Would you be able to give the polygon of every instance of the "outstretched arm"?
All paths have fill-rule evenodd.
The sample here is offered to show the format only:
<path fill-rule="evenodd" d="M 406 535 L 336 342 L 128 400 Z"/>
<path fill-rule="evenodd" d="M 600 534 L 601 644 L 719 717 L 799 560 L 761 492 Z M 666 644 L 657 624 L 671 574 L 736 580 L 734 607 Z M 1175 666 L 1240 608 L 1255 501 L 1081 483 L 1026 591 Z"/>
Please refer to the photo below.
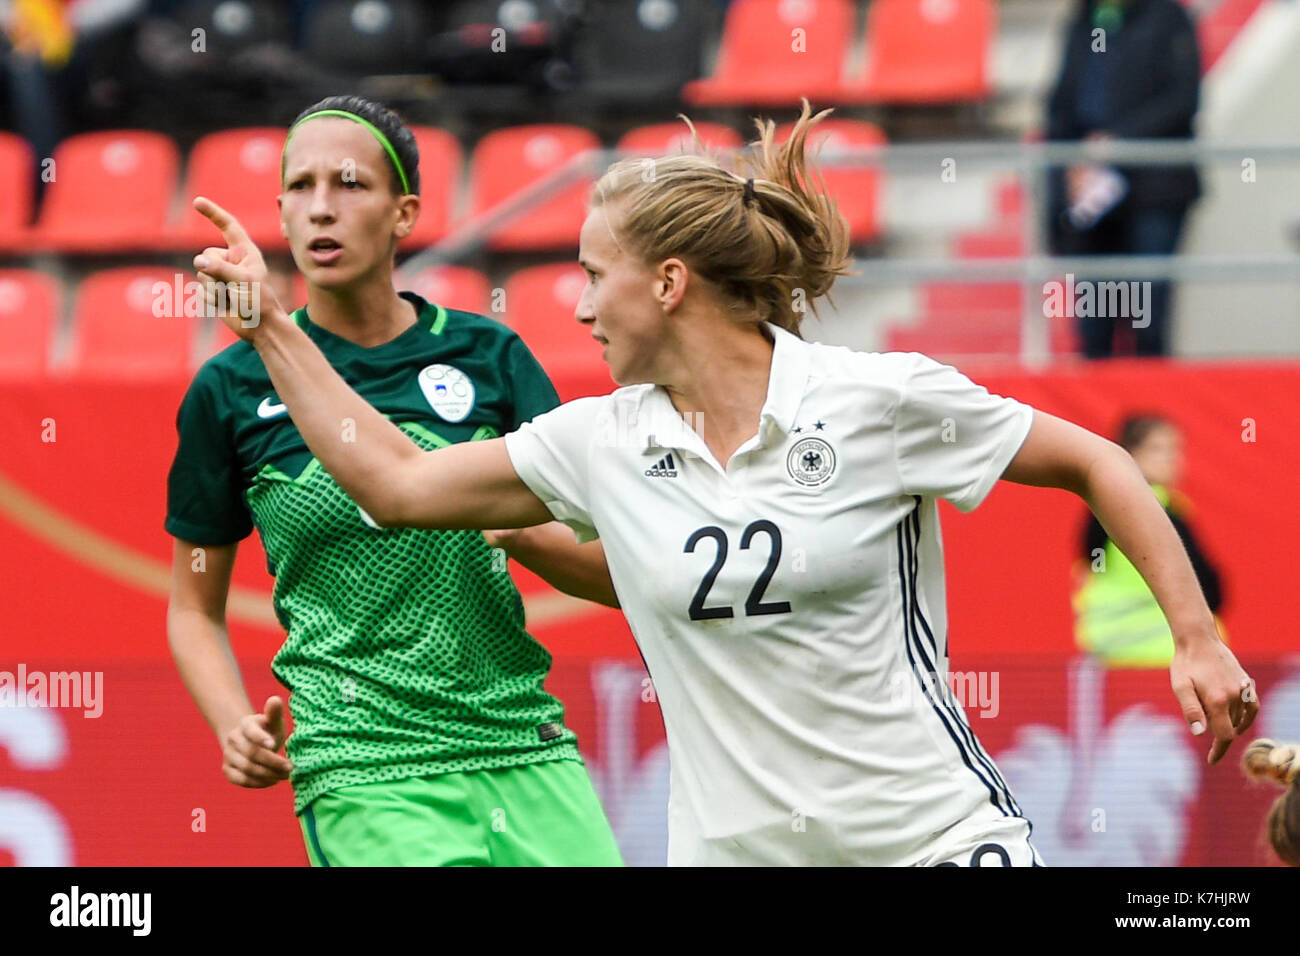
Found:
<path fill-rule="evenodd" d="M 551 513 L 518 477 L 509 459 L 503 439 L 458 444 L 430 452 L 425 452 L 361 397 L 337 373 L 309 337 L 289 318 L 265 282 L 266 268 L 259 252 L 235 218 L 209 200 L 198 198 L 194 206 L 220 229 L 228 248 L 210 247 L 194 260 L 201 279 L 210 286 L 216 282 L 243 283 L 227 292 L 227 301 L 239 303 L 221 318 L 237 335 L 251 342 L 261 356 L 276 391 L 312 452 L 348 495 L 381 526 L 452 529 L 517 528 L 551 521 Z M 261 311 L 245 322 L 239 313 L 251 316 L 255 302 Z"/>
<path fill-rule="evenodd" d="M 311 451 L 351 498 L 382 527 L 455 528 L 516 528 L 551 521 L 551 513 L 519 478 L 509 459 L 503 439 L 463 443 L 429 452 L 423 451 L 393 424 L 360 397 L 335 371 L 309 337 L 282 312 L 264 319 L 253 341 L 277 391 Z"/>
<path fill-rule="evenodd" d="M 1259 709 L 1252 682 L 1220 638 L 1193 568 L 1177 532 L 1130 455 L 1118 445 L 1065 420 L 1036 410 L 1028 437 L 1002 477 L 1015 483 L 1067 489 L 1079 495 L 1089 506 L 1109 536 L 1143 576 L 1169 622 L 1176 648 L 1170 672 L 1172 686 L 1194 735 L 1210 727 L 1215 738 L 1207 759 L 1212 765 L 1226 753 L 1234 737 L 1247 731 Z"/>

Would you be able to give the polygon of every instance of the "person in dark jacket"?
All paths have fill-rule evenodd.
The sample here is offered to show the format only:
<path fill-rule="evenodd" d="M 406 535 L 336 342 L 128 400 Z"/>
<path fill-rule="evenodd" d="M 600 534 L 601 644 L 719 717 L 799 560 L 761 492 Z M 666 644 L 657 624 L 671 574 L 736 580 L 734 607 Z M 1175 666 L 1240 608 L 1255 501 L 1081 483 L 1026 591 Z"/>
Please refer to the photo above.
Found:
<path fill-rule="evenodd" d="M 1199 97 L 1200 59 L 1194 24 L 1179 0 L 1081 0 L 1066 33 L 1061 71 L 1048 103 L 1048 140 L 1059 141 L 1114 139 L 1191 139 Z M 1123 254 L 1166 255 L 1175 252 L 1188 209 L 1201 194 L 1199 174 L 1193 164 L 1116 167 L 1119 178 L 1097 176 L 1096 166 L 1052 171 L 1049 205 L 1049 236 L 1057 255 Z M 1137 356 L 1169 355 L 1169 281 L 1150 283 L 1143 314 L 1098 315 L 1099 308 L 1075 310 L 1085 356 L 1099 359 L 1114 354 L 1116 328 L 1131 323 Z M 1110 198 L 1096 199 L 1089 216 L 1087 190 L 1111 187 Z"/>

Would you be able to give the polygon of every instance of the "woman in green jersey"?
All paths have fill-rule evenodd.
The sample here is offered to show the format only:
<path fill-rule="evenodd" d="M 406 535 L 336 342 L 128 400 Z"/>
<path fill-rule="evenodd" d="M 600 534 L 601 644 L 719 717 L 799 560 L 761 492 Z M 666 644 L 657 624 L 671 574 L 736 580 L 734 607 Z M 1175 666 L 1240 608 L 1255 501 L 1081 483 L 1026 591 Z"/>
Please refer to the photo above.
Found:
<path fill-rule="evenodd" d="M 342 491 L 307 448 L 254 349 L 242 340 L 211 359 L 197 372 L 178 413 L 179 445 L 169 477 L 167 529 L 176 539 L 167 637 L 182 678 L 223 747 L 223 775 L 235 785 L 259 789 L 290 779 L 310 859 L 316 865 L 619 865 L 620 856 L 558 701 L 542 689 L 551 657 L 524 629 L 522 601 L 479 532 L 382 529 Z M 331 97 L 304 111 L 290 129 L 282 162 L 281 229 L 307 282 L 308 304 L 293 315 L 340 375 L 424 450 L 500 436 L 559 404 L 543 370 L 514 333 L 491 319 L 435 305 L 392 286 L 396 246 L 412 231 L 420 211 L 418 157 L 413 135 L 392 112 L 360 97 Z M 244 690 L 227 636 L 225 610 L 236 547 L 256 526 L 275 579 L 274 606 L 288 635 L 271 666 L 290 694 L 294 725 L 287 744 L 283 701 L 272 696 L 259 713 Z M 355 440 L 355 423 L 339 422 L 341 441 Z M 608 580 L 590 585 L 593 597 L 609 591 Z M 240 251 L 208 249 L 238 262 Z"/>

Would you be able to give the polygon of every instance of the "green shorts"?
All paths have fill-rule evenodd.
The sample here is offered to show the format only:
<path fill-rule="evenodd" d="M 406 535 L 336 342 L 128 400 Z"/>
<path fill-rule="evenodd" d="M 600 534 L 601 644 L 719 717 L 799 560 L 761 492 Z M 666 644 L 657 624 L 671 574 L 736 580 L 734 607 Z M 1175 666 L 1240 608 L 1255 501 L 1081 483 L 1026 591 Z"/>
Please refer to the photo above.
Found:
<path fill-rule="evenodd" d="M 311 864 L 315 866 L 620 866 L 624 863 L 583 763 L 565 759 L 509 768 L 443 774 L 379 783 L 347 786 L 324 793 L 309 804 L 299 816 Z"/>

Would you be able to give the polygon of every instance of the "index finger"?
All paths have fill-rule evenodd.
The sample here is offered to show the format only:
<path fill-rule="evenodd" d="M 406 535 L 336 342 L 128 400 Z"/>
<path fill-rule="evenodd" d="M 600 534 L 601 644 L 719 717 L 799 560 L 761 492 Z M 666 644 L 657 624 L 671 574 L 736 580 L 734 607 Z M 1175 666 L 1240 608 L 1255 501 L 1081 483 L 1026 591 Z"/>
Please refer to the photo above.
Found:
<path fill-rule="evenodd" d="M 244 739 L 255 746 L 260 746 L 275 750 L 275 742 L 273 738 L 261 725 L 260 715 L 250 715 L 254 720 L 247 720 L 239 726 Z"/>
<path fill-rule="evenodd" d="M 198 195 L 193 201 L 193 205 L 196 210 L 211 221 L 221 232 L 229 247 L 250 242 L 247 232 L 233 215 L 211 200 Z"/>

